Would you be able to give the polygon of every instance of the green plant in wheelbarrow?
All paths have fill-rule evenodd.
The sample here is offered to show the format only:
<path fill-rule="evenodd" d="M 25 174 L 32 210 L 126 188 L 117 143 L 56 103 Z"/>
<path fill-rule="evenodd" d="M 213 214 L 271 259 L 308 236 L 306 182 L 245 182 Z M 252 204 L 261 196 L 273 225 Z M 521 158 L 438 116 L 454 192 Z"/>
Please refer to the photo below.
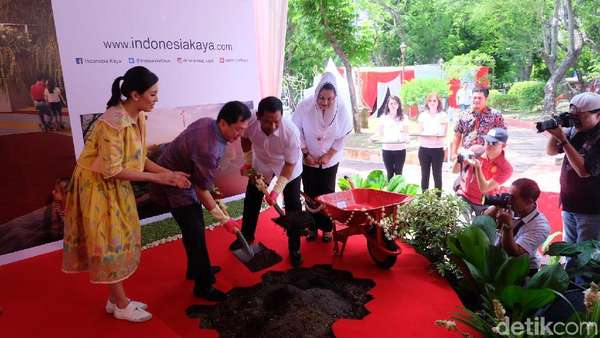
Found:
<path fill-rule="evenodd" d="M 569 276 L 559 263 L 545 266 L 528 280 L 526 280 L 529 270 L 529 258 L 527 254 L 516 257 L 509 257 L 501 247 L 494 245 L 496 238 L 496 225 L 493 218 L 486 216 L 481 216 L 474 219 L 473 224 L 455 234 L 448 237 L 448 246 L 464 277 L 459 286 L 462 291 L 468 290 L 482 299 L 479 307 L 473 310 L 464 308 L 462 313 L 456 313 L 454 319 L 472 327 L 487 337 L 493 337 L 498 336 L 498 330 L 509 319 L 511 323 L 519 321 L 523 322 L 534 315 L 538 311 L 552 303 L 558 297 L 564 297 L 562 294 L 569 284 Z"/>
<path fill-rule="evenodd" d="M 419 185 L 407 182 L 406 178 L 401 175 L 395 175 L 388 181 L 385 174 L 382 170 L 373 170 L 365 177 L 360 176 L 362 175 L 355 174 L 350 177 L 343 177 L 338 179 L 338 185 L 341 191 L 345 191 L 353 188 L 365 188 L 382 190 L 414 196 L 421 193 L 421 189 Z"/>

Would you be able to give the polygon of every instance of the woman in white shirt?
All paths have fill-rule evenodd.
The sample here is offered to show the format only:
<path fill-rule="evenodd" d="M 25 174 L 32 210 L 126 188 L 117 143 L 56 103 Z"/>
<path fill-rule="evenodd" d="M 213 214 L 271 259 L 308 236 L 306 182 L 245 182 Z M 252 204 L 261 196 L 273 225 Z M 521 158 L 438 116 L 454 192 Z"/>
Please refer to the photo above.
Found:
<path fill-rule="evenodd" d="M 303 167 L 302 180 L 305 193 L 312 198 L 335 191 L 336 177 L 338 166 L 343 157 L 344 140 L 353 128 L 351 116 L 341 100 L 337 99 L 337 86 L 334 74 L 327 72 L 322 75 L 314 94 L 300 102 L 292 117 L 300 132 L 301 147 L 303 155 Z M 323 233 L 322 242 L 331 242 L 331 233 L 333 225 L 330 219 L 321 213 L 313 214 L 315 221 L 315 228 L 309 229 L 308 241 L 315 240 L 317 233 L 317 229 L 321 229 Z"/>
<path fill-rule="evenodd" d="M 406 156 L 406 150 L 408 138 L 406 125 L 404 123 L 404 117 L 401 105 L 401 101 L 399 97 L 395 96 L 391 96 L 388 101 L 382 120 L 379 125 L 375 134 L 371 139 L 375 142 L 382 143 L 382 156 L 384 164 L 386 168 L 388 180 L 395 175 L 402 175 L 403 168 Z"/>
<path fill-rule="evenodd" d="M 64 100 L 60 88 L 56 86 L 56 83 L 52 78 L 47 81 L 46 89 L 44 91 L 44 95 L 46 102 L 48 102 L 52 115 L 52 119 L 51 123 L 53 123 L 56 129 L 62 129 L 62 124 L 61 113 Z"/>
<path fill-rule="evenodd" d="M 436 93 L 430 93 L 426 98 L 426 102 L 425 109 L 419 114 L 418 121 L 420 131 L 419 136 L 420 147 L 418 152 L 418 156 L 421 167 L 421 187 L 423 191 L 427 190 L 429 187 L 430 172 L 433 171 L 434 184 L 437 189 L 442 189 L 442 168 L 444 157 L 444 149 L 448 126 L 448 121 L 446 113 L 442 109 L 442 104 L 440 96 Z"/>

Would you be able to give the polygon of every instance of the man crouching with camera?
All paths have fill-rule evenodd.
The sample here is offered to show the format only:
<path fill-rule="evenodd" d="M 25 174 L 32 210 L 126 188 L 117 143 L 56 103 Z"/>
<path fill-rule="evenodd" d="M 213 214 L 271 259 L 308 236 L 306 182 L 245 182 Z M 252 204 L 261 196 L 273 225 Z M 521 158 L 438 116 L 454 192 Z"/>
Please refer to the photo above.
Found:
<path fill-rule="evenodd" d="M 527 253 L 530 260 L 530 276 L 536 273 L 540 265 L 540 257 L 537 249 L 546 239 L 550 232 L 550 227 L 546 218 L 537 208 L 536 201 L 540 194 L 540 189 L 535 181 L 525 178 L 519 178 L 512 183 L 510 193 L 505 193 L 493 196 L 486 196 L 485 204 L 493 205 L 483 213 L 496 219 L 499 234 L 496 245 L 502 247 L 509 256 L 517 257 Z"/>
<path fill-rule="evenodd" d="M 512 167 L 505 157 L 504 150 L 508 137 L 506 129 L 500 128 L 493 128 L 484 136 L 485 144 L 483 150 L 480 145 L 471 147 L 469 152 L 459 154 L 453 169 L 454 174 L 460 171 L 461 175 L 455 188 L 456 193 L 460 196 L 470 205 L 471 209 L 475 215 L 481 215 L 488 206 L 483 203 L 483 196 L 486 194 L 492 194 L 496 193 L 501 185 L 509 179 L 513 171 Z"/>
<path fill-rule="evenodd" d="M 552 135 L 547 144 L 547 154 L 552 155 L 565 153 L 560 175 L 560 200 L 562 205 L 563 231 L 563 238 L 566 242 L 575 243 L 587 240 L 600 240 L 600 99 L 600 95 L 588 92 L 575 95 L 570 102 L 570 113 L 558 115 L 561 116 L 568 115 L 567 119 L 554 119 L 541 122 L 543 124 L 558 120 L 551 128 L 542 128 Z M 568 128 L 563 129 L 557 125 Z"/>

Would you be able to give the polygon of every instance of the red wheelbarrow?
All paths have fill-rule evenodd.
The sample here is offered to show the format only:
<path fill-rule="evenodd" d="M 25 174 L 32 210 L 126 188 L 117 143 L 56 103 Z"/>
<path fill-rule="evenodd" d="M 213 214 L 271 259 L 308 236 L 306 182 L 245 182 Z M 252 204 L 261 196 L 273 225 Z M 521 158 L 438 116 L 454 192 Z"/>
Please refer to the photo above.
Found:
<path fill-rule="evenodd" d="M 366 237 L 369 254 L 376 265 L 382 268 L 389 269 L 395 264 L 397 257 L 401 252 L 400 246 L 393 240 L 386 238 L 382 226 L 383 218 L 390 217 L 395 224 L 398 207 L 408 203 L 412 198 L 411 196 L 379 190 L 359 188 L 322 195 L 316 198 L 323 208 L 321 212 L 327 215 L 334 224 L 333 228 L 334 254 L 342 256 L 349 236 L 362 234 Z M 341 250 L 338 246 L 341 242 Z"/>

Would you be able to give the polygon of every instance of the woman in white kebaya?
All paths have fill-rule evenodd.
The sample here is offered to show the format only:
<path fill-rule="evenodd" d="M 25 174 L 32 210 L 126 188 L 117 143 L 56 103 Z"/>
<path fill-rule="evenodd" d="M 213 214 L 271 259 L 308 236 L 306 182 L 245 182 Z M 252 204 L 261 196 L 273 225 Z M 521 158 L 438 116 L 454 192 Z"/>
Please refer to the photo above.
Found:
<path fill-rule="evenodd" d="M 301 144 L 303 156 L 303 167 L 302 180 L 305 193 L 312 198 L 335 191 L 336 177 L 338 166 L 343 157 L 344 140 L 353 129 L 351 116 L 342 101 L 338 99 L 338 91 L 334 74 L 327 72 L 322 75 L 314 94 L 300 102 L 292 117 L 300 132 Z M 313 215 L 315 220 L 315 228 L 309 229 L 307 240 L 312 241 L 317 237 L 317 228 L 323 231 L 322 242 L 330 242 L 333 224 L 325 215 L 317 213 Z"/>

